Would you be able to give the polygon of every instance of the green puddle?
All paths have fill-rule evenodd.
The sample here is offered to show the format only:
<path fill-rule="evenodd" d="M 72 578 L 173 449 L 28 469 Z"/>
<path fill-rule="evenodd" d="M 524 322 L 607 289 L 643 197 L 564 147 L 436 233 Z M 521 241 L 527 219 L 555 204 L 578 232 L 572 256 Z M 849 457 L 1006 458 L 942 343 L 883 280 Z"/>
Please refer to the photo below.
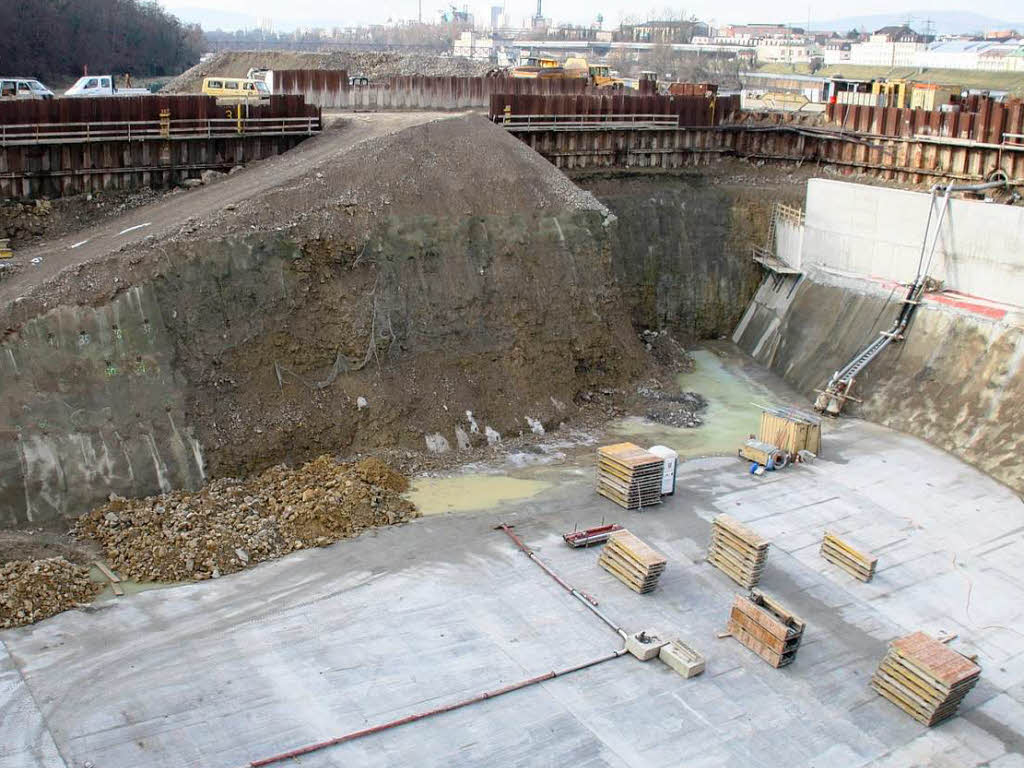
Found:
<path fill-rule="evenodd" d="M 760 410 L 752 403 L 774 404 L 778 399 L 768 388 L 753 379 L 743 371 L 738 360 L 728 357 L 723 358 L 711 350 L 701 349 L 692 352 L 695 362 L 695 371 L 677 376 L 680 390 L 700 393 L 709 403 L 701 417 L 704 423 L 697 428 L 678 428 L 647 421 L 641 417 L 630 417 L 611 423 L 606 433 L 611 437 L 637 443 L 644 447 L 660 444 L 678 451 L 681 459 L 712 455 L 733 455 L 748 436 L 759 431 Z"/>

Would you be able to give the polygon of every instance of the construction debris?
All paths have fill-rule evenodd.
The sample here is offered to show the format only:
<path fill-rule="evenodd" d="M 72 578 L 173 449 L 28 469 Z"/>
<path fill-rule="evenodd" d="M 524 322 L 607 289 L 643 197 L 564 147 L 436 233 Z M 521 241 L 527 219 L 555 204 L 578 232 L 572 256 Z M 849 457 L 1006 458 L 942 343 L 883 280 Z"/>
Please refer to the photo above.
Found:
<path fill-rule="evenodd" d="M 842 540 L 834 533 L 826 531 L 823 538 L 821 549 L 821 556 L 863 582 L 870 582 L 874 575 L 877 563 L 877 558 L 861 552 Z"/>
<path fill-rule="evenodd" d="M 100 589 L 100 585 L 90 580 L 88 568 L 70 562 L 62 557 L 57 557 L 31 561 L 23 560 L 8 562 L 0 566 L 0 628 L 10 628 L 33 623 L 92 600 Z"/>
<path fill-rule="evenodd" d="M 597 492 L 626 509 L 637 509 L 661 503 L 661 494 L 664 465 L 662 458 L 631 443 L 626 442 L 598 448 Z"/>
<path fill-rule="evenodd" d="M 575 530 L 571 532 L 563 534 L 563 540 L 571 547 L 575 548 L 586 547 L 605 542 L 611 534 L 617 531 L 623 530 L 622 526 L 618 524 L 610 524 L 579 530 Z"/>
<path fill-rule="evenodd" d="M 130 500 L 117 497 L 79 519 L 76 534 L 96 539 L 104 548 L 106 559 L 121 575 L 139 581 L 170 581 L 214 578 L 293 551 L 327 545 L 339 539 L 354 536 L 371 527 L 404 522 L 419 515 L 413 506 L 391 488 L 401 484 L 391 469 L 364 462 L 355 465 L 340 463 L 326 455 L 293 470 L 281 464 L 247 480 L 218 479 L 197 492 L 178 491 L 146 499 Z"/>
<path fill-rule="evenodd" d="M 881 695 L 927 726 L 932 726 L 954 715 L 961 702 L 980 677 L 981 669 L 977 664 L 923 632 L 917 632 L 891 641 L 886 655 L 871 680 L 871 686 Z"/>
<path fill-rule="evenodd" d="M 667 562 L 666 558 L 627 530 L 623 529 L 612 534 L 605 545 L 597 563 L 639 594 L 646 593 L 654 590 Z"/>
<path fill-rule="evenodd" d="M 790 664 L 795 659 L 805 628 L 805 622 L 773 598 L 754 588 L 748 596 L 739 595 L 735 597 L 727 627 L 732 636 L 767 662 L 777 668 Z"/>
<path fill-rule="evenodd" d="M 677 638 L 662 646 L 659 652 L 659 659 L 686 679 L 704 673 L 705 667 L 705 658 L 698 652 Z"/>
<path fill-rule="evenodd" d="M 751 529 L 727 514 L 720 514 L 713 519 L 707 561 L 719 569 L 741 586 L 748 588 L 757 586 L 766 561 L 770 542 L 764 539 Z"/>

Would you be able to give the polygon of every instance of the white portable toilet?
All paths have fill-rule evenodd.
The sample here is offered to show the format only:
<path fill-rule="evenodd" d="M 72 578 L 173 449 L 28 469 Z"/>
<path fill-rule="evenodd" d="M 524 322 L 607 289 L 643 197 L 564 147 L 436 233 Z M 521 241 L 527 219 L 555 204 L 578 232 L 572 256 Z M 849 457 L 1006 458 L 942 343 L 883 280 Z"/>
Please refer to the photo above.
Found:
<path fill-rule="evenodd" d="M 668 447 L 660 445 L 649 447 L 649 452 L 663 459 L 663 470 L 661 495 L 673 495 L 675 488 L 678 459 L 678 453 L 674 450 Z"/>

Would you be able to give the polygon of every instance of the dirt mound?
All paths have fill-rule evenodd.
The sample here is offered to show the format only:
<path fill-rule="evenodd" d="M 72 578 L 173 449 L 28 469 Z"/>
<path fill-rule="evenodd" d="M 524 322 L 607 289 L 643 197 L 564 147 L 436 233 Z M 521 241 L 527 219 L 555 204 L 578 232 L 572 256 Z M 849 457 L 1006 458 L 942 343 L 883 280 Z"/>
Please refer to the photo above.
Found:
<path fill-rule="evenodd" d="M 30 624 L 71 608 L 78 604 L 91 601 L 100 589 L 100 585 L 91 581 L 87 568 L 71 563 L 61 557 L 30 561 L 25 560 L 8 562 L 0 567 L 0 629 Z"/>
<path fill-rule="evenodd" d="M 357 239 L 361 248 L 366 234 L 383 222 L 401 217 L 433 217 L 456 220 L 474 216 L 507 215 L 519 212 L 537 215 L 595 211 L 607 215 L 609 210 L 590 193 L 580 189 L 561 172 L 512 135 L 479 115 L 467 115 L 427 123 L 364 142 L 355 150 L 324 164 L 297 182 L 240 204 L 235 212 L 222 216 L 211 228 L 217 232 L 291 229 L 291 233 L 306 238 Z M 206 228 L 188 233 L 188 237 L 210 237 Z"/>
<path fill-rule="evenodd" d="M 410 485 L 408 478 L 399 472 L 394 470 L 381 460 L 375 457 L 369 457 L 356 463 L 354 471 L 364 482 L 392 490 L 401 493 L 407 491 Z"/>
<path fill-rule="evenodd" d="M 404 522 L 417 516 L 415 508 L 390 488 L 367 481 L 353 465 L 340 464 L 328 456 L 322 456 L 297 469 L 275 466 L 247 480 L 223 479 L 212 482 L 197 493 L 176 492 L 138 500 L 115 499 L 78 520 L 77 534 L 98 540 L 113 568 L 135 580 L 167 581 L 214 578 L 306 547 L 324 546 L 342 538 L 352 537 L 371 527 Z M 405 478 L 382 464 L 377 473 L 394 484 Z"/>
<path fill-rule="evenodd" d="M 283 69 L 346 69 L 351 76 L 365 76 L 373 81 L 396 75 L 481 76 L 492 66 L 487 62 L 474 61 L 466 58 L 419 54 L 402 54 L 387 52 L 308 52 L 239 51 L 219 53 L 189 69 L 165 85 L 161 92 L 176 93 L 199 92 L 203 78 L 217 75 L 227 77 L 244 77 L 250 68 Z"/>

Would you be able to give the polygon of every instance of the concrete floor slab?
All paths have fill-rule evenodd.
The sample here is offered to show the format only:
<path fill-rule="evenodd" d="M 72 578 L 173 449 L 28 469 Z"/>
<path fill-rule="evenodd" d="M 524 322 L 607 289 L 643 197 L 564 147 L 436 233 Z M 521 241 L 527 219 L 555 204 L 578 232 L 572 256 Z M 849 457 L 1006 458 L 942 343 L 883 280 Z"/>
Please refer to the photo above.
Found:
<path fill-rule="evenodd" d="M 0 634 L 10 656 L 0 656 L 0 691 L 5 701 L 0 729 L 3 768 L 62 765 L 58 748 L 70 765 L 232 768 L 255 758 L 403 716 L 608 653 L 621 646 L 620 638 L 543 573 L 493 526 L 512 522 L 521 538 L 568 581 L 598 597 L 602 610 L 629 630 L 655 626 L 674 633 L 707 657 L 706 674 L 686 681 L 657 660 L 641 663 L 628 656 L 486 702 L 306 756 L 303 766 L 579 765 L 583 766 L 956 765 L 1013 765 L 1022 747 L 1019 718 L 1024 711 L 1023 558 L 1024 503 L 1008 489 L 920 441 L 862 422 L 845 419 L 827 433 L 825 459 L 757 479 L 732 458 L 695 459 L 681 464 L 676 495 L 645 513 L 625 513 L 593 494 L 590 474 L 569 466 L 550 491 L 488 512 L 431 517 L 260 566 L 219 580 L 140 594 Z M 732 639 L 718 639 L 738 586 L 703 560 L 711 516 L 725 510 L 774 539 L 761 585 L 808 621 L 804 644 L 793 665 L 776 671 Z M 956 648 L 978 653 L 984 676 L 956 719 L 928 730 L 875 694 L 867 684 L 891 637 L 917 629 L 957 631 Z M 598 549 L 574 550 L 563 545 L 561 532 L 605 520 L 620 521 L 670 559 L 656 592 L 636 595 L 597 565 Z M 818 558 L 815 539 L 835 524 L 878 549 L 879 573 L 865 585 Z"/>

